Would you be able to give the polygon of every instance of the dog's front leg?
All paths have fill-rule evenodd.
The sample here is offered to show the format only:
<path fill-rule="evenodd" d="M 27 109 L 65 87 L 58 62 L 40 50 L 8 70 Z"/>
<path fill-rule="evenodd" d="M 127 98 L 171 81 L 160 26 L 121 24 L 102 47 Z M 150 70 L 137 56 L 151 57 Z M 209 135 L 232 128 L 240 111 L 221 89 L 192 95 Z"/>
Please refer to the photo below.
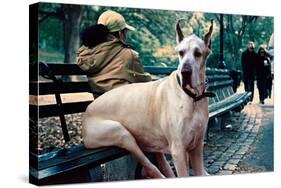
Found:
<path fill-rule="evenodd" d="M 180 177 L 184 177 L 189 175 L 189 168 L 187 166 L 189 163 L 188 155 L 186 155 L 186 150 L 183 146 L 182 144 L 173 144 L 171 148 L 171 152 L 174 164 L 177 172 L 177 176 Z"/>
<path fill-rule="evenodd" d="M 193 174 L 193 175 L 198 176 L 202 176 L 207 175 L 209 174 L 205 171 L 204 166 L 203 149 L 203 142 L 201 143 L 200 141 L 200 144 L 194 149 L 190 151 L 189 152 L 190 160 L 192 168 Z"/>

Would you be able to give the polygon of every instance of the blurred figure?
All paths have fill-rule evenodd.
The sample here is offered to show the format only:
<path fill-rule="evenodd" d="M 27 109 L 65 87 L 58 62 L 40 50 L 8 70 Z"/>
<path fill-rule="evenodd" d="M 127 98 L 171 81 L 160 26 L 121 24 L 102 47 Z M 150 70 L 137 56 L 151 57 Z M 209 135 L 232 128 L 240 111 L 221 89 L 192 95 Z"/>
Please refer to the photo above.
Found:
<path fill-rule="evenodd" d="M 274 55 L 274 34 L 272 34 L 269 41 L 268 46 L 268 53 L 270 56 L 271 57 L 275 56 Z"/>
<path fill-rule="evenodd" d="M 271 75 L 267 80 L 267 84 L 266 88 L 267 86 L 268 97 L 271 98 L 272 89 L 272 85 L 274 77 L 274 34 L 272 34 L 269 41 L 267 54 L 269 55 L 270 59 Z"/>
<path fill-rule="evenodd" d="M 272 94 L 268 90 L 268 85 L 270 81 L 270 79 L 272 83 L 271 74 L 270 60 L 268 56 L 268 55 L 263 47 L 260 47 L 258 51 L 257 57 L 258 61 L 256 69 L 256 73 L 257 83 L 259 94 L 260 104 L 264 104 L 264 100 L 269 96 Z"/>
<path fill-rule="evenodd" d="M 254 86 L 255 76 L 257 61 L 257 55 L 255 51 L 254 50 L 255 46 L 254 42 L 250 41 L 247 48 L 242 54 L 241 60 L 243 75 L 243 80 L 246 92 L 251 92 L 252 94 L 250 100 L 251 101 L 253 100 L 254 94 Z"/>

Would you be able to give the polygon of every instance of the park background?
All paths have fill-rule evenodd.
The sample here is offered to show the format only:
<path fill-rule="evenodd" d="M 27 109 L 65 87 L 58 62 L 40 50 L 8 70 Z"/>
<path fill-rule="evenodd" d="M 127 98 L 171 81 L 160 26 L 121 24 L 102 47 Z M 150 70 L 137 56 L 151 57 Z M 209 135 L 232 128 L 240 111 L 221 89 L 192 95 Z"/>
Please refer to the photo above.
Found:
<path fill-rule="evenodd" d="M 135 32 L 128 32 L 127 41 L 129 45 L 138 52 L 141 60 L 144 65 L 162 66 L 177 66 L 178 62 L 177 55 L 174 50 L 176 45 L 175 26 L 176 21 L 181 18 L 185 19 L 181 24 L 185 37 L 193 33 L 202 38 L 206 34 L 210 24 L 210 20 L 214 18 L 215 24 L 212 45 L 213 52 L 208 61 L 207 67 L 219 67 L 219 63 L 224 60 L 227 69 L 241 70 L 241 53 L 246 49 L 248 41 L 254 41 L 256 45 L 256 52 L 261 45 L 267 47 L 270 37 L 273 33 L 273 17 L 230 14 L 224 14 L 208 13 L 193 11 L 182 11 L 118 7 L 90 5 L 79 5 L 57 4 L 43 3 L 39 5 L 38 17 L 39 26 L 39 61 L 47 63 L 75 63 L 77 49 L 81 46 L 80 33 L 87 27 L 96 24 L 100 14 L 109 9 L 114 10 L 122 14 L 125 18 L 128 24 L 136 28 Z M 222 48 L 224 57 L 220 57 L 220 36 L 223 28 L 223 44 Z M 222 22 L 223 27 L 219 27 Z"/>
<path fill-rule="evenodd" d="M 0 17 L 3 28 L 1 28 L 1 48 L 2 62 L 1 83 L 2 87 L 1 98 L 1 105 L 2 119 L 1 123 L 2 127 L 1 146 L 3 153 L 1 156 L 1 186 L 24 187 L 31 187 L 32 185 L 28 184 L 28 94 L 28 68 L 27 64 L 29 55 L 28 46 L 28 5 L 37 1 L 28 0 L 30 1 L 4 1 L 1 6 Z M 82 0 L 79 1 L 75 0 L 57 0 L 55 1 L 49 0 L 49 2 L 57 2 L 87 4 L 112 5 L 116 6 L 127 7 L 169 9 L 191 11 L 216 12 L 239 14 L 243 14 L 275 16 L 275 41 L 280 41 L 281 37 L 281 15 L 278 1 L 272 0 L 263 1 L 261 0 L 233 0 L 225 1 L 217 0 L 201 1 L 189 0 L 157 1 L 145 0 L 141 1 L 111 0 L 94 0 L 90 1 Z M 230 176 L 219 177 L 221 176 L 202 178 L 180 178 L 163 181 L 159 180 L 132 182 L 122 182 L 116 183 L 72 185 L 66 187 L 110 187 L 114 186 L 133 187 L 142 187 L 146 186 L 153 187 L 157 186 L 166 187 L 184 187 L 188 186 L 195 187 L 217 187 L 264 187 L 277 185 L 279 181 L 281 172 L 281 165 L 280 160 L 281 154 L 280 147 L 281 143 L 280 134 L 281 130 L 280 126 L 275 126 L 275 173 L 268 173 Z M 275 112 L 281 111 L 279 97 L 280 95 L 280 75 L 276 74 L 275 77 L 276 82 L 275 99 Z M 280 61 L 280 44 L 276 43 L 275 48 L 275 61 Z M 279 115 L 275 116 L 275 125 L 280 125 L 281 121 Z M 280 70 L 280 64 L 276 63 L 275 70 Z"/>

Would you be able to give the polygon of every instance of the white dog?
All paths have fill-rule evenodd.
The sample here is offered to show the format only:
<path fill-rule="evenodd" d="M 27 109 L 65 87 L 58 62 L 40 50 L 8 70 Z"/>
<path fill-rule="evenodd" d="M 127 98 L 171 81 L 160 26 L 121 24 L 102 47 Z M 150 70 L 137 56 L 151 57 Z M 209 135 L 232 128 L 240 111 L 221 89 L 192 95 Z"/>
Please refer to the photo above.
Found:
<path fill-rule="evenodd" d="M 157 81 L 146 83 L 139 83 L 123 86 L 105 93 L 90 104 L 85 113 L 83 119 L 83 135 L 84 143 L 87 148 L 95 148 L 107 146 L 117 146 L 128 150 L 142 165 L 146 175 L 153 178 L 173 177 L 175 176 L 164 156 L 165 153 L 171 153 L 178 176 L 188 176 L 189 162 L 191 163 L 194 175 L 205 175 L 203 160 L 203 142 L 206 129 L 208 122 L 208 98 L 213 95 L 205 91 L 205 66 L 207 57 L 211 50 L 211 36 L 213 28 L 213 22 L 203 40 L 194 35 L 184 38 L 178 21 L 176 25 L 177 41 L 177 45 L 176 49 L 179 55 L 179 62 L 178 70 L 174 72 L 169 76 Z M 148 160 L 143 151 L 155 153 L 157 162 L 159 169 Z"/>

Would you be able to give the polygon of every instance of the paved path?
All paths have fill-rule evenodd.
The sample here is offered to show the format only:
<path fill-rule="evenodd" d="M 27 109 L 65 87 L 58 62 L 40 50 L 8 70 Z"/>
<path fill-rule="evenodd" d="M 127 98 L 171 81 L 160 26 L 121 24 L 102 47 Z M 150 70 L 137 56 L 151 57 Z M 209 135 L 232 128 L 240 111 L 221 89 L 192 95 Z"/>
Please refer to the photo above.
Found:
<path fill-rule="evenodd" d="M 245 106 L 241 113 L 234 112 L 226 121 L 226 125 L 231 125 L 232 128 L 224 130 L 214 127 L 211 128 L 209 134 L 210 140 L 205 144 L 204 151 L 205 166 L 208 173 L 212 175 L 219 175 L 243 173 L 254 172 L 273 171 L 273 100 L 268 98 L 265 102 L 266 105 L 262 105 L 258 104 L 258 93 L 256 88 L 255 93 L 256 94 L 252 103 Z M 238 89 L 243 91 L 243 85 Z"/>
<path fill-rule="evenodd" d="M 264 117 L 261 124 L 260 129 L 254 144 L 253 145 L 253 146 L 247 153 L 239 164 L 239 169 L 238 167 L 237 172 L 241 173 L 244 172 L 249 172 L 272 171 L 273 169 L 273 136 L 273 118 L 269 118 L 274 116 L 273 115 L 273 107 L 268 106 L 266 107 L 262 107 Z"/>

